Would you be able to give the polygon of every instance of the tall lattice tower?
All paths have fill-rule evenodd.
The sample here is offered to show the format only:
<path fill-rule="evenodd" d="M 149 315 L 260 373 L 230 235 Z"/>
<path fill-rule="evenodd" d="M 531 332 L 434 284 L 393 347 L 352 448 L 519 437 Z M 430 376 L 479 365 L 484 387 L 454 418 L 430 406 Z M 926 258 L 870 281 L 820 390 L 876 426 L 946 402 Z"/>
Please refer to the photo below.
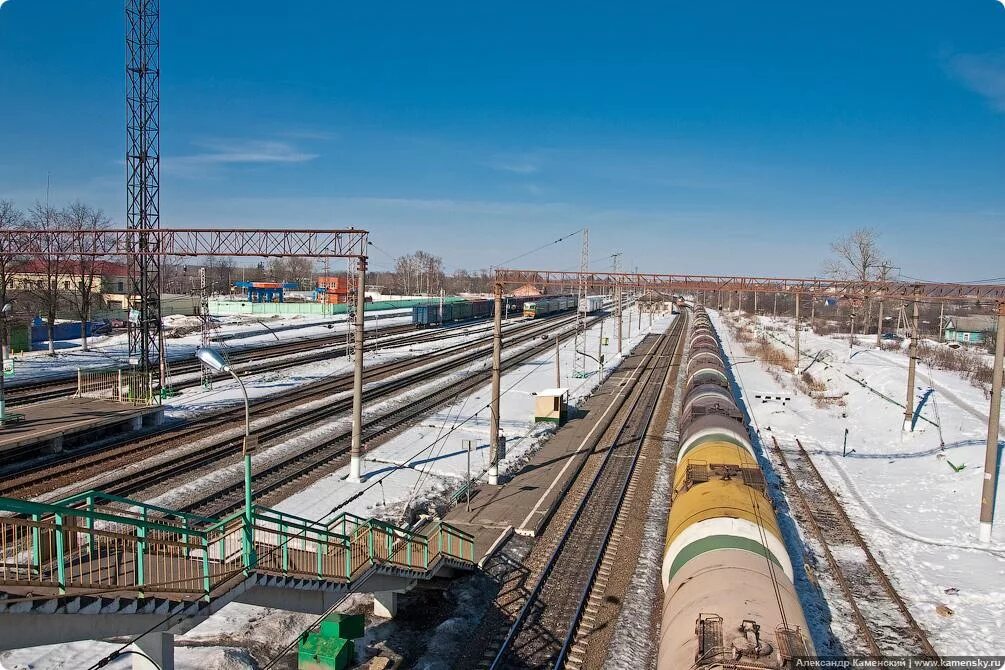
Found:
<path fill-rule="evenodd" d="M 573 359 L 573 377 L 586 377 L 586 349 L 585 336 L 587 313 L 586 314 L 587 276 L 589 269 L 589 228 L 584 228 L 582 234 L 582 244 L 578 291 L 579 303 L 577 311 L 574 358 Z"/>
<path fill-rule="evenodd" d="M 167 384 L 164 360 L 161 354 L 160 257 L 147 253 L 155 250 L 158 240 L 147 233 L 159 227 L 159 0 L 128 0 L 125 8 L 127 21 L 127 88 L 126 92 L 127 114 L 127 226 L 131 231 L 128 242 L 128 267 L 132 300 L 128 327 L 130 362 L 153 374 L 155 388 Z"/>

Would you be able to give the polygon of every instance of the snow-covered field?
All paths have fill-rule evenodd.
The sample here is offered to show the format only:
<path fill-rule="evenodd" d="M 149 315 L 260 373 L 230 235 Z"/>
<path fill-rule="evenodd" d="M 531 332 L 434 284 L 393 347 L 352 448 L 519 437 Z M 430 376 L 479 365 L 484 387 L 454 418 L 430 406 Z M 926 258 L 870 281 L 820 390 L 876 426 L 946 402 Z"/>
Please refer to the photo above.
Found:
<path fill-rule="evenodd" d="M 890 398 L 905 402 L 907 357 L 901 351 L 878 351 L 870 338 L 849 351 L 848 341 L 801 331 L 802 369 L 823 349 L 825 355 L 809 369 L 832 393 L 843 394 L 843 402 L 820 403 L 796 391 L 792 375 L 750 359 L 723 322 L 737 317 L 711 313 L 762 442 L 775 436 L 783 446 L 799 438 L 849 513 L 939 653 L 946 655 L 1002 653 L 1005 648 L 1005 487 L 999 478 L 994 539 L 990 546 L 978 543 L 977 534 L 989 403 L 984 392 L 958 374 L 919 365 L 915 391 L 916 405 L 928 395 L 920 413 L 940 428 L 919 419 L 913 432 L 902 431 L 904 410 L 844 375 L 850 375 Z M 758 317 L 756 324 L 784 342 L 793 342 L 792 320 Z M 792 397 L 790 402 L 756 400 L 754 394 L 780 392 Z M 935 608 L 945 604 L 953 613 L 942 617 Z M 842 456 L 843 439 L 847 429 L 848 455 Z"/>
<path fill-rule="evenodd" d="M 471 459 L 472 477 L 482 478 L 488 467 L 489 383 L 457 399 L 367 454 L 363 469 L 365 479 L 360 485 L 346 482 L 347 468 L 321 480 L 276 506 L 279 510 L 319 520 L 334 510 L 397 520 L 406 507 L 419 508 L 464 483 L 468 460 L 461 440 L 474 440 L 477 448 Z M 312 621 L 314 617 L 232 603 L 203 623 L 176 638 L 176 668 L 183 669 L 221 668 L 226 670 L 252 667 L 246 649 L 271 644 L 276 648 Z M 534 392 L 555 386 L 555 347 L 522 363 L 502 376 L 501 427 L 507 438 L 507 455 L 499 466 L 502 473 L 517 470 L 554 430 L 553 425 L 533 423 Z M 81 642 L 0 653 L 0 670 L 86 667 L 116 647 L 102 642 Z M 573 378 L 573 342 L 564 342 L 559 350 L 562 385 L 570 388 L 570 405 L 581 403 L 622 360 L 616 352 L 615 320 L 609 317 L 603 325 L 605 365 L 598 375 L 596 362 L 588 361 L 589 377 Z M 239 390 L 222 382 L 212 391 L 198 391 L 167 402 L 177 412 L 195 412 L 220 403 L 237 402 Z M 276 385 L 303 383 L 312 374 L 332 374 L 347 364 L 333 361 L 331 370 L 269 373 L 248 380 L 249 396 L 276 392 Z M 671 315 L 656 316 L 650 328 L 648 315 L 643 316 L 641 332 L 638 327 L 638 311 L 626 311 L 623 350 L 626 355 L 649 333 L 664 331 L 672 321 Z M 445 345 L 442 341 L 433 345 L 416 345 L 412 351 L 367 353 L 367 360 L 385 360 L 392 355 L 421 355 L 424 347 Z M 586 332 L 585 350 L 595 356 L 602 336 L 600 324 Z M 318 435 L 340 429 L 345 421 L 336 421 L 317 427 Z M 298 441 L 318 438 L 315 434 L 275 448 L 295 449 Z M 461 377 L 487 365 L 487 361 L 456 373 Z M 106 667 L 129 668 L 129 656 Z M 458 341 L 478 335 L 460 332 Z M 627 337 L 629 317 L 632 321 L 631 337 Z M 367 412 L 379 411 L 381 407 L 364 407 Z M 503 356 L 519 352 L 516 347 Z M 316 363 L 303 368 L 319 368 Z"/>

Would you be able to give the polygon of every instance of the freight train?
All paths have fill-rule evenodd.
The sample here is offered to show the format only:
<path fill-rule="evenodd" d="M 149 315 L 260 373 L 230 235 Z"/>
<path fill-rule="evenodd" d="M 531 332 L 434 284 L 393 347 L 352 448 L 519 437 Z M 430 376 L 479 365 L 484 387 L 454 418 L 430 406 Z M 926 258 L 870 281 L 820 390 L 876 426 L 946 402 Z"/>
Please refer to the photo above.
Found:
<path fill-rule="evenodd" d="M 680 421 L 680 440 L 661 572 L 664 598 L 657 670 L 724 668 L 750 670 L 793 668 L 794 658 L 814 654 L 805 618 L 795 590 L 793 570 L 747 427 L 731 392 L 721 345 L 704 309 L 695 307 Z"/>
<path fill-rule="evenodd" d="M 523 306 L 523 317 L 535 318 L 574 309 L 577 307 L 579 301 L 578 296 L 553 296 L 551 297 L 541 297 L 537 298 L 532 302 L 526 302 Z"/>
<path fill-rule="evenodd" d="M 484 299 L 458 302 L 446 303 L 441 306 L 438 302 L 430 304 L 414 306 L 412 310 L 412 323 L 417 327 L 423 327 L 488 318 L 494 315 L 494 299 Z M 511 316 L 522 314 L 525 302 L 529 299 L 509 297 L 504 300 L 504 314 Z"/>

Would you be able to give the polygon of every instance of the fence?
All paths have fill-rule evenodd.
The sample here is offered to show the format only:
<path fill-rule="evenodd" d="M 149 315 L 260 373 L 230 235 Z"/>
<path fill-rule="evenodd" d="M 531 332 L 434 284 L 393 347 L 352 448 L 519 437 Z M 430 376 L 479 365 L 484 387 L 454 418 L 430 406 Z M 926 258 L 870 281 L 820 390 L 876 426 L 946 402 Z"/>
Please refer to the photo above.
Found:
<path fill-rule="evenodd" d="M 0 585 L 31 588 L 34 598 L 68 594 L 110 594 L 166 597 L 179 600 L 208 599 L 215 593 L 226 591 L 227 583 L 252 571 L 341 582 L 353 581 L 374 566 L 392 566 L 422 574 L 438 560 L 447 558 L 474 564 L 474 538 L 445 523 L 434 524 L 428 536 L 376 520 L 343 514 L 326 524 L 256 506 L 250 526 L 246 525 L 243 511 L 218 520 L 175 511 L 91 490 L 53 505 L 0 497 Z"/>
<path fill-rule="evenodd" d="M 85 370 L 78 367 L 78 384 L 76 396 L 101 399 L 138 404 L 155 404 L 160 399 L 154 388 L 153 373 L 143 373 L 142 371 L 128 368 L 102 368 Z"/>

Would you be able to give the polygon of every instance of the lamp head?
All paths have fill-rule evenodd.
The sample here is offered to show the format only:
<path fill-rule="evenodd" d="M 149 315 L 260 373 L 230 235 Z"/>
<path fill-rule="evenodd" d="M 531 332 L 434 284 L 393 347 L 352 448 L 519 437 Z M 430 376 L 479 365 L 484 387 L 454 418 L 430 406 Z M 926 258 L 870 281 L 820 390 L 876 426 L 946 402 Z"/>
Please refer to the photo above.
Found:
<path fill-rule="evenodd" d="M 196 357 L 209 367 L 217 371 L 230 372 L 230 366 L 222 354 L 214 348 L 208 347 L 199 347 L 196 352 Z"/>

